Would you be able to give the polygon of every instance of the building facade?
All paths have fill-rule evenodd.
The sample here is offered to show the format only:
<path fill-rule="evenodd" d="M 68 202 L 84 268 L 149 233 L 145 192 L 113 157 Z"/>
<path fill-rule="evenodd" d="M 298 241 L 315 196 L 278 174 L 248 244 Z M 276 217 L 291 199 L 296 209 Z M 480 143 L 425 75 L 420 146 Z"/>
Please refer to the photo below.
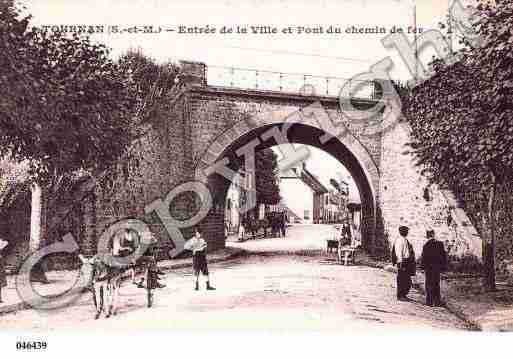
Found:
<path fill-rule="evenodd" d="M 349 185 L 345 182 L 341 181 L 341 182 L 335 184 L 333 189 L 331 189 L 323 195 L 322 201 L 323 205 L 321 216 L 321 223 L 340 223 L 344 221 L 348 218 L 349 214 L 348 206 L 350 202 L 349 195 Z"/>
<path fill-rule="evenodd" d="M 288 208 L 289 216 L 300 223 L 319 223 L 322 218 L 324 208 L 323 201 L 323 195 L 329 191 L 314 175 L 309 172 L 304 164 L 287 171 L 280 175 L 280 191 L 283 201 L 283 205 Z"/>

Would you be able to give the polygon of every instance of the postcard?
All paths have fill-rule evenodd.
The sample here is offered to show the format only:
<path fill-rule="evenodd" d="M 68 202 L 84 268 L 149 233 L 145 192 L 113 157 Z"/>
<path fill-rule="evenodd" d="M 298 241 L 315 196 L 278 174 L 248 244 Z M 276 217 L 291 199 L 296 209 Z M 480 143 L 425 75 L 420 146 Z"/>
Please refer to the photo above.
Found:
<path fill-rule="evenodd" d="M 76 350 L 80 340 L 95 343 L 82 354 L 136 355 L 132 346 L 165 350 L 168 338 L 182 338 L 194 355 L 224 355 L 229 339 L 218 339 L 219 333 L 248 334 L 247 342 L 276 356 L 292 347 L 304 356 L 302 334 L 315 332 L 325 355 L 341 351 L 353 356 L 367 346 L 378 355 L 396 350 L 386 336 L 395 333 L 398 346 L 404 335 L 432 335 L 432 343 L 447 340 L 447 333 L 465 336 L 457 345 L 471 351 L 479 331 L 503 332 L 513 330 L 512 184 L 513 174 L 513 26 L 513 4 L 508 1 L 420 0 L 260 0 L 120 1 L 3 0 L 0 9 L 0 336 L 14 356 L 29 352 L 40 355 Z M 264 333 L 298 334 L 285 345 Z M 244 353 L 242 338 L 232 356 Z M 415 348 L 426 343 L 404 340 Z"/>

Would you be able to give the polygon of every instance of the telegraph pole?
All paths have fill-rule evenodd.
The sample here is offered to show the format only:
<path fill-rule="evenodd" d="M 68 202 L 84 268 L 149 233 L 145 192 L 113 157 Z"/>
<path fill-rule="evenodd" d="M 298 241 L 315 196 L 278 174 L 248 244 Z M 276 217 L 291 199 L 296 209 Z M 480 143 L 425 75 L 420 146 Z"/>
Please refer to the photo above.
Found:
<path fill-rule="evenodd" d="M 448 0 L 448 32 L 449 52 L 449 56 L 452 56 L 453 52 L 453 43 L 452 28 L 452 24 L 451 5 L 451 0 Z"/>
<path fill-rule="evenodd" d="M 414 34 L 415 58 L 415 74 L 414 72 L 415 85 L 418 81 L 418 53 L 417 34 L 417 19 L 416 2 L 414 2 L 413 13 L 414 30 Z"/>

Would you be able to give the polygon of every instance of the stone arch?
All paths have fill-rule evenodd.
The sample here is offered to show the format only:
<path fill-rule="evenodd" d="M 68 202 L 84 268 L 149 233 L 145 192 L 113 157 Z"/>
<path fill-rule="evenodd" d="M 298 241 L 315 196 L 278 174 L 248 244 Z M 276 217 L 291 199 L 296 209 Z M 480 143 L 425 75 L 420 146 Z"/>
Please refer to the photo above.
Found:
<path fill-rule="evenodd" d="M 360 193 L 362 204 L 364 242 L 367 248 L 372 251 L 374 245 L 376 226 L 376 210 L 378 206 L 379 175 L 379 167 L 367 150 L 356 137 L 349 131 L 340 131 L 341 127 L 326 126 L 322 121 L 332 121 L 328 116 L 313 116 L 303 109 L 293 111 L 275 108 L 271 111 L 262 111 L 252 114 L 249 118 L 240 120 L 217 136 L 213 140 L 195 164 L 195 176 L 196 180 L 206 183 L 213 192 L 215 197 L 222 198 L 224 202 L 230 181 L 210 173 L 215 164 L 225 159 L 227 166 L 235 172 L 239 167 L 233 159 L 237 157 L 234 153 L 237 149 L 258 138 L 259 143 L 257 150 L 274 146 L 278 144 L 289 143 L 309 145 L 325 151 L 333 156 L 347 168 L 353 177 Z M 262 134 L 274 127 L 282 128 L 290 125 L 287 135 L 288 141 L 281 143 L 275 139 L 262 139 Z M 224 206 L 222 210 L 214 209 L 205 220 L 209 227 L 214 228 L 216 222 L 224 223 Z M 220 246 L 224 246 L 224 242 L 210 238 Z"/>

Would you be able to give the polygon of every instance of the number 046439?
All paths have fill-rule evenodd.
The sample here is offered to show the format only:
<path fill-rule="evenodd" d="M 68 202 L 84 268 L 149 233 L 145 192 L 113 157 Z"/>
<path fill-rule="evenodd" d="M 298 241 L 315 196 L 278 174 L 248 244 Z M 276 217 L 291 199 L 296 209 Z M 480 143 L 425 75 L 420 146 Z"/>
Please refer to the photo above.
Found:
<path fill-rule="evenodd" d="M 16 349 L 19 350 L 43 350 L 47 349 L 47 342 L 43 341 L 17 341 L 16 344 Z"/>

